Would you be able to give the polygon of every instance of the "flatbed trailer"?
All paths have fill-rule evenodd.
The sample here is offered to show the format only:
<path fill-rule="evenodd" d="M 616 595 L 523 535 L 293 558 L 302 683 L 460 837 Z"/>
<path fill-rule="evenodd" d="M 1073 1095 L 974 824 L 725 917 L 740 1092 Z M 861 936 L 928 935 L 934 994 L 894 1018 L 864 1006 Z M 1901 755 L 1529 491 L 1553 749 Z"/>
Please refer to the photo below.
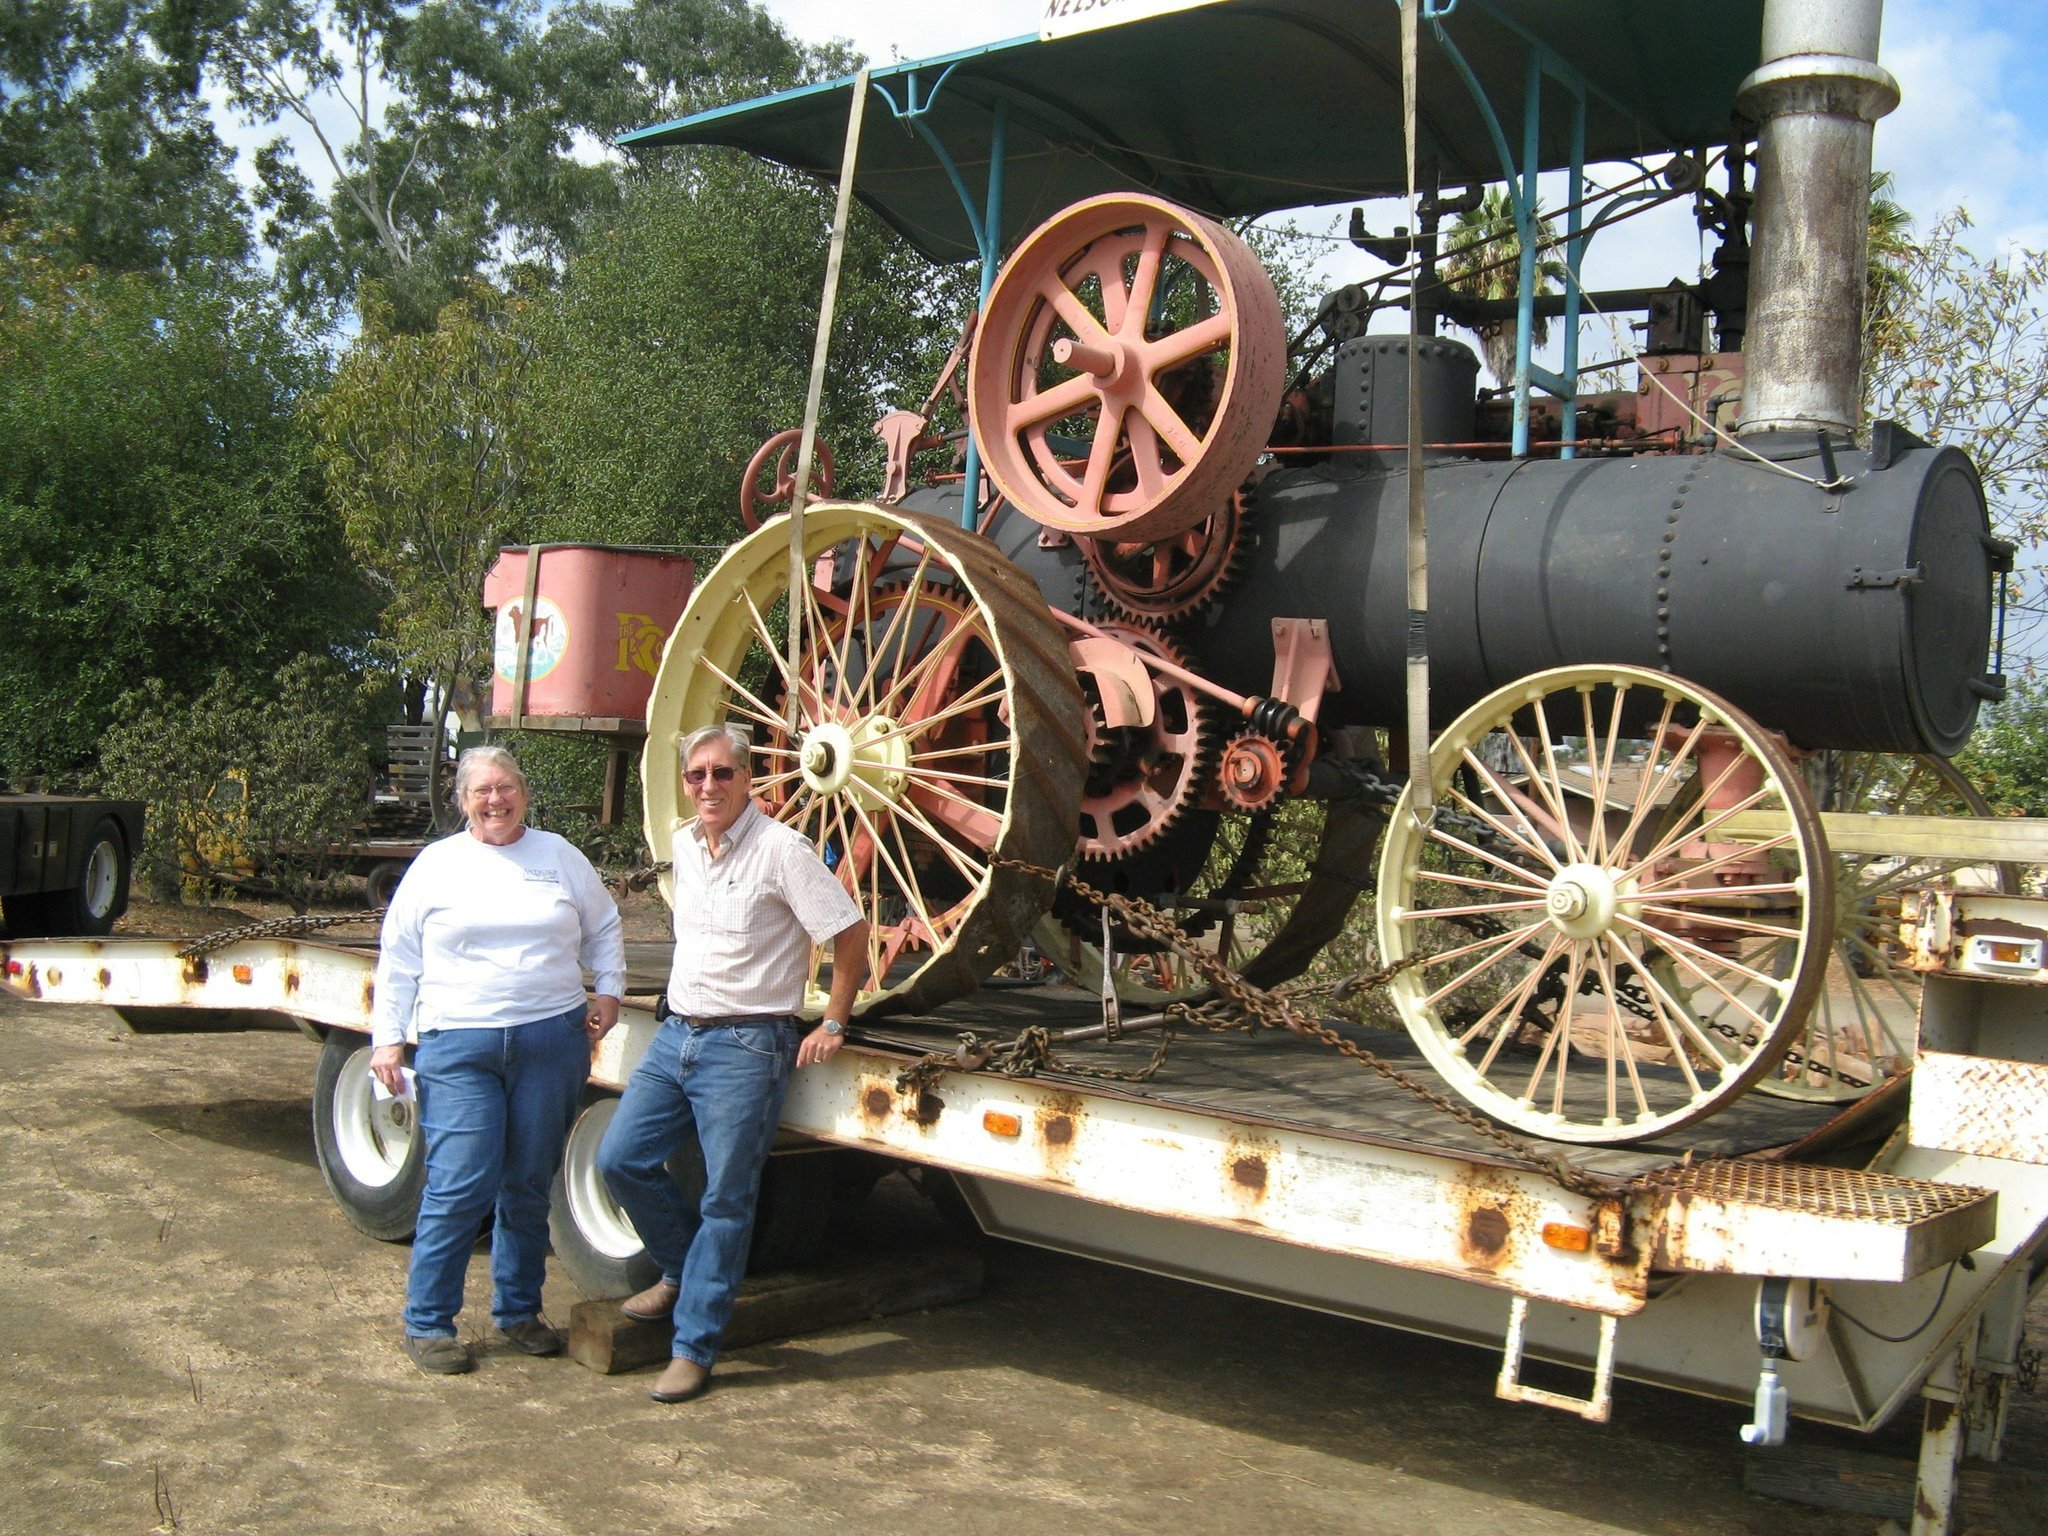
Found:
<path fill-rule="evenodd" d="M 1292 1035 L 1183 1032 L 1146 1081 L 1091 1076 L 1145 1065 L 1151 1040 L 1061 1045 L 1058 1067 L 1024 1079 L 957 1066 L 962 1033 L 988 1040 L 1097 1023 L 1093 999 L 1062 986 L 989 988 L 932 1016 L 865 1021 L 835 1059 L 794 1079 L 778 1151 L 852 1149 L 945 1171 L 987 1233 L 1476 1346 L 1502 1348 L 1499 1395 L 1606 1420 L 1618 1379 L 1756 1405 L 1745 1439 L 1776 1444 L 1790 1415 L 1868 1432 L 1886 1424 L 1917 1395 L 1926 1399 L 1914 1532 L 1949 1531 L 1961 1458 L 1996 1458 L 2027 1305 L 2048 1268 L 2048 901 L 1941 893 L 1914 910 L 1913 963 L 1925 972 L 1921 1051 L 1911 1075 L 1848 1107 L 1748 1096 L 1679 1139 L 1623 1149 L 1549 1144 L 1573 1188 L 1401 1086 Z M 0 946 L 6 985 L 33 1002 L 198 1012 L 213 1023 L 289 1021 L 324 1044 L 315 1084 L 314 1137 L 328 1184 L 356 1224 L 387 1238 L 409 1234 L 420 1147 L 402 1113 L 372 1100 L 365 1068 L 375 952 L 300 938 L 241 937 L 201 953 L 170 940 L 46 941 Z M 554 1218 L 558 1253 L 627 1264 L 638 1243 L 594 1172 L 595 1143 L 656 1024 L 650 1008 L 631 1006 L 593 1056 L 590 1103 L 572 1135 Z M 1427 1085 L 1427 1069 L 1406 1037 L 1347 1025 L 1347 1037 Z M 1527 1381 L 1531 1360 L 1578 1371 L 1581 1391 Z"/>

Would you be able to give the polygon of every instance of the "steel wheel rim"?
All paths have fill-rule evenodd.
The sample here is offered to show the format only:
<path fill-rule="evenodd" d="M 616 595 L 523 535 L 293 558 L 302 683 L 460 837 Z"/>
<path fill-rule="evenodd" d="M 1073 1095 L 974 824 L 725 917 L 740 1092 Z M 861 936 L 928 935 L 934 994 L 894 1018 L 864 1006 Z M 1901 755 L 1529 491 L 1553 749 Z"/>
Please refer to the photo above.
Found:
<path fill-rule="evenodd" d="M 1554 668 L 1494 692 L 1452 723 L 1430 754 L 1440 816 L 1428 829 L 1417 827 L 1410 788 L 1396 806 L 1381 867 L 1376 919 L 1385 961 L 1416 960 L 1388 988 L 1413 1039 L 1446 1080 L 1487 1114 L 1530 1134 L 1587 1144 L 1652 1140 L 1709 1116 L 1769 1073 L 1801 1026 L 1827 963 L 1822 915 L 1832 913 L 1831 873 L 1810 798 L 1779 745 L 1732 705 L 1676 678 L 1630 666 Z M 1483 760 L 1480 742 L 1518 718 L 1543 744 L 1512 753 L 1512 770 Z M 1728 823 L 1745 811 L 1775 816 L 1778 830 L 1739 842 Z M 1587 741 L 1584 775 L 1560 763 L 1555 744 L 1568 735 Z M 1702 997 L 1742 1018 L 1744 1029 L 1711 1027 Z M 1790 961 L 1767 968 L 1754 963 L 1758 951 L 1783 946 Z M 1646 740 L 1642 763 L 1626 764 L 1621 744 Z M 1585 825 L 1564 833 L 1568 825 L 1575 804 Z M 1652 726 L 1631 723 L 1647 704 Z M 1597 795 L 1606 814 L 1586 814 Z"/>
<path fill-rule="evenodd" d="M 115 904 L 119 862 L 118 855 L 111 843 L 101 841 L 96 843 L 89 856 L 82 880 L 84 903 L 88 914 L 95 919 L 103 918 Z"/>
<path fill-rule="evenodd" d="M 856 1007 L 930 1007 L 968 991 L 1018 949 L 1050 897 L 1050 883 L 1018 865 L 1054 869 L 1072 854 L 1085 748 L 1084 715 L 1065 645 L 1035 588 L 979 537 L 913 512 L 827 502 L 803 514 L 807 570 L 830 551 L 838 577 L 829 595 L 807 585 L 799 595 L 797 670 L 787 662 L 787 525 L 770 526 L 734 546 L 694 592 L 664 654 L 651 701 L 643 774 L 646 836 L 658 859 L 667 857 L 672 831 L 689 818 L 674 763 L 675 743 L 691 728 L 730 719 L 751 729 L 758 747 L 754 792 L 780 820 L 798 827 L 833 863 L 869 921 L 872 977 Z M 787 698 L 797 699 L 795 731 L 782 714 Z M 822 1008 L 824 994 L 814 984 L 806 1008 Z M 673 901 L 672 877 L 662 875 L 663 896 Z"/>
<path fill-rule="evenodd" d="M 369 1068 L 373 1049 L 366 1044 L 345 1059 L 337 1079 L 331 1109 L 335 1145 L 341 1161 L 351 1177 L 366 1188 L 381 1189 L 397 1181 L 406 1166 L 417 1130 L 416 1101 L 376 1098 Z"/>
<path fill-rule="evenodd" d="M 642 1252 L 644 1244 L 627 1214 L 610 1193 L 597 1164 L 597 1151 L 618 1107 L 618 1100 L 608 1097 L 593 1101 L 579 1116 L 571 1130 L 563 1157 L 564 1194 L 575 1229 L 592 1248 L 609 1259 L 622 1262 Z"/>

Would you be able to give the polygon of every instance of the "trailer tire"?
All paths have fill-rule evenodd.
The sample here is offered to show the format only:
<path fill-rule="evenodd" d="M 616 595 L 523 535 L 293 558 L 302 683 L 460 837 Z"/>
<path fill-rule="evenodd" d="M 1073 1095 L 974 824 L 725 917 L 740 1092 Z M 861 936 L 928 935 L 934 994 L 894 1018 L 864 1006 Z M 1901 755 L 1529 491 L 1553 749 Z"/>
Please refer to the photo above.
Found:
<path fill-rule="evenodd" d="M 316 1157 L 326 1186 L 348 1220 L 367 1235 L 385 1241 L 402 1241 L 413 1236 L 426 1179 L 425 1138 L 419 1127 L 416 1100 L 376 1100 L 367 1066 L 372 1048 L 366 1036 L 345 1030 L 333 1030 L 325 1039 L 314 1079 L 312 1117 Z"/>
<path fill-rule="evenodd" d="M 100 817 L 89 832 L 77 879 L 66 888 L 23 901 L 26 926 L 19 931 L 55 937 L 107 935 L 126 906 L 131 860 L 120 826 L 113 817 Z M 17 933 L 14 904 L 9 905 L 8 926 L 10 933 Z"/>
<path fill-rule="evenodd" d="M 365 888 L 368 905 L 374 908 L 388 906 L 407 869 L 407 861 L 387 858 L 371 866 L 365 877 Z"/>
<path fill-rule="evenodd" d="M 618 1105 L 617 1094 L 593 1088 L 570 1134 L 553 1188 L 550 1212 L 550 1240 L 561 1267 L 589 1299 L 628 1297 L 661 1278 L 627 1215 L 606 1187 L 597 1165 L 597 1149 Z M 772 1157 L 763 1173 L 748 1267 L 750 1274 L 799 1267 L 815 1260 L 827 1232 L 836 1186 L 837 1158 L 824 1152 Z M 703 1187 L 701 1155 L 691 1139 L 668 1161 L 668 1171 L 688 1199 L 695 1199 Z"/>

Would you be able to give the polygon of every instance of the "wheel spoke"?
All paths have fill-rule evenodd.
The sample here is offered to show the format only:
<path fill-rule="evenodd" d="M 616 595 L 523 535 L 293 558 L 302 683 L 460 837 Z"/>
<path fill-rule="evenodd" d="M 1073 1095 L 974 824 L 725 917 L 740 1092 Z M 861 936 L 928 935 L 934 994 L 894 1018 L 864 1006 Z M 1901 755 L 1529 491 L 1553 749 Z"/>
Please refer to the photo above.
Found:
<path fill-rule="evenodd" d="M 1219 313 L 1198 321 L 1151 344 L 1147 347 L 1147 361 L 1154 375 L 1185 363 L 1203 354 L 1229 347 L 1232 339 L 1233 325 L 1229 314 Z"/>
<path fill-rule="evenodd" d="M 1014 432 L 1021 432 L 1083 411 L 1098 408 L 1101 402 L 1101 385 L 1094 375 L 1083 372 L 1058 382 L 1043 390 L 1027 395 L 1014 406 L 1009 416 L 1009 428 Z"/>

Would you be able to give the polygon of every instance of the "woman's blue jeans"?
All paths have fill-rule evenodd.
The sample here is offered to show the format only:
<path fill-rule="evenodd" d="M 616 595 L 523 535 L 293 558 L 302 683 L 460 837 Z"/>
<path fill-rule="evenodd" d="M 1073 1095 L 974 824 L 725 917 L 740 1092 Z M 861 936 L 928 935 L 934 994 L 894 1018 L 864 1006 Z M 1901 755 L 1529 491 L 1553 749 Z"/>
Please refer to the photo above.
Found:
<path fill-rule="evenodd" d="M 762 1170 L 776 1131 L 798 1044 L 792 1021 L 779 1018 L 695 1029 L 673 1017 L 664 1024 L 632 1076 L 598 1150 L 598 1165 L 610 1190 L 626 1211 L 664 1279 L 679 1286 L 672 1354 L 708 1367 L 713 1363 L 745 1272 Z M 665 1168 L 668 1159 L 694 1131 L 702 1151 L 706 1180 L 703 1197 L 694 1211 Z"/>
<path fill-rule="evenodd" d="M 510 1027 L 431 1030 L 421 1034 L 414 1061 L 426 1149 L 426 1185 L 413 1242 L 404 1325 L 410 1336 L 454 1336 L 470 1254 L 486 1217 L 492 1217 L 493 1319 L 500 1328 L 540 1315 L 551 1187 L 589 1070 L 589 1039 L 582 1026 L 587 1012 L 582 1007 L 551 1018 Z"/>

